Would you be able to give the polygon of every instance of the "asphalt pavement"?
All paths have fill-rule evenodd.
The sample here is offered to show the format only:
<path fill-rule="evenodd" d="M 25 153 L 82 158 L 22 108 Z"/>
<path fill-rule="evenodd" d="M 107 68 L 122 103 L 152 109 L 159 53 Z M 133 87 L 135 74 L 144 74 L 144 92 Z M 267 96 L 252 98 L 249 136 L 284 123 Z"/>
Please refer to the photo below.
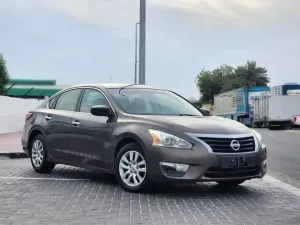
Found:
<path fill-rule="evenodd" d="M 255 128 L 255 130 L 261 134 L 263 138 L 263 142 L 267 145 L 268 149 L 268 174 L 278 179 L 296 187 L 300 188 L 300 129 L 284 130 L 277 130 L 259 129 Z"/>

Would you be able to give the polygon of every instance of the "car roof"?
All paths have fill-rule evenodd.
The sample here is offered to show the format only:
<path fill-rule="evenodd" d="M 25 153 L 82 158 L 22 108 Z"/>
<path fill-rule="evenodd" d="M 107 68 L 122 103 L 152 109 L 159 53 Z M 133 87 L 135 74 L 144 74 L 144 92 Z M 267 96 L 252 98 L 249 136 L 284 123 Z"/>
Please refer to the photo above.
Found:
<path fill-rule="evenodd" d="M 109 89 L 119 89 L 125 87 L 131 88 L 146 89 L 151 89 L 162 90 L 166 90 L 161 88 L 146 85 L 138 84 L 134 84 L 116 83 L 97 83 L 95 84 L 83 84 L 72 86 L 73 87 L 88 87 L 86 86 L 93 87 L 101 87 Z"/>

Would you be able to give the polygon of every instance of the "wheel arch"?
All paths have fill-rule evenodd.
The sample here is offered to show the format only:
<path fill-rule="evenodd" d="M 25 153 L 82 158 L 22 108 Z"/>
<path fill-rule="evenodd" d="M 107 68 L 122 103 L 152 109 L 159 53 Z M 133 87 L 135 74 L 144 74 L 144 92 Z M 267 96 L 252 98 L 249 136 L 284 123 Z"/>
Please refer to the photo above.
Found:
<path fill-rule="evenodd" d="M 133 133 L 128 132 L 121 135 L 117 138 L 115 149 L 114 148 L 113 162 L 115 162 L 116 157 L 120 150 L 126 145 L 130 143 L 136 143 L 141 147 L 143 152 L 146 154 L 147 154 L 145 150 L 143 150 L 147 148 L 146 147 L 144 143 L 141 138 L 137 135 Z"/>
<path fill-rule="evenodd" d="M 27 147 L 30 154 L 31 149 L 31 147 L 30 149 L 33 139 L 38 135 L 42 135 L 45 139 L 45 134 L 43 130 L 38 126 L 33 126 L 35 127 L 32 127 L 29 133 Z"/>

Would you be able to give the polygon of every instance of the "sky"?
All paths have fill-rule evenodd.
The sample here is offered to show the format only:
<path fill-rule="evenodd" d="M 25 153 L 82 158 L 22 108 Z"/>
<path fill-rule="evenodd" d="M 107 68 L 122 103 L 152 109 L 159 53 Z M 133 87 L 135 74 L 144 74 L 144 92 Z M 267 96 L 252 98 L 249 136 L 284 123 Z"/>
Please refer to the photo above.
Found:
<path fill-rule="evenodd" d="M 147 0 L 146 29 L 146 84 L 173 90 L 186 97 L 199 98 L 199 92 L 195 83 L 195 78 L 203 68 L 211 70 L 223 64 L 234 66 L 243 65 L 249 60 L 255 60 L 258 66 L 268 68 L 268 74 L 271 80 L 270 86 L 280 85 L 289 82 L 300 82 L 300 25 L 300 0 Z M 67 85 L 86 83 L 106 83 L 110 81 L 120 83 L 134 83 L 135 23 L 139 21 L 139 0 L 0 0 L 0 51 L 6 59 L 9 72 L 12 78 L 45 79 L 56 79 L 58 84 Z"/>

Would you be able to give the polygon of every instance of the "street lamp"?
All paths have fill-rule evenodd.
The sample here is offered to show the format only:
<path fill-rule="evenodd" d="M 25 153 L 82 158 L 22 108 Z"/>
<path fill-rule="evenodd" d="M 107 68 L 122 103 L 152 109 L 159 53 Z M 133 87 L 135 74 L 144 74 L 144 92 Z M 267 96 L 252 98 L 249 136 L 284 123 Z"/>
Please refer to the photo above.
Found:
<path fill-rule="evenodd" d="M 139 41 L 140 39 L 139 46 L 139 84 L 145 84 L 145 55 L 146 51 L 145 47 L 146 41 L 146 0 L 140 0 L 140 30 Z"/>
<path fill-rule="evenodd" d="M 137 35 L 138 37 L 137 31 L 139 23 L 136 23 L 135 30 L 135 72 L 134 83 L 137 84 L 137 64 L 139 61 L 137 59 L 137 48 L 138 48 L 137 44 L 138 40 L 137 42 Z"/>

